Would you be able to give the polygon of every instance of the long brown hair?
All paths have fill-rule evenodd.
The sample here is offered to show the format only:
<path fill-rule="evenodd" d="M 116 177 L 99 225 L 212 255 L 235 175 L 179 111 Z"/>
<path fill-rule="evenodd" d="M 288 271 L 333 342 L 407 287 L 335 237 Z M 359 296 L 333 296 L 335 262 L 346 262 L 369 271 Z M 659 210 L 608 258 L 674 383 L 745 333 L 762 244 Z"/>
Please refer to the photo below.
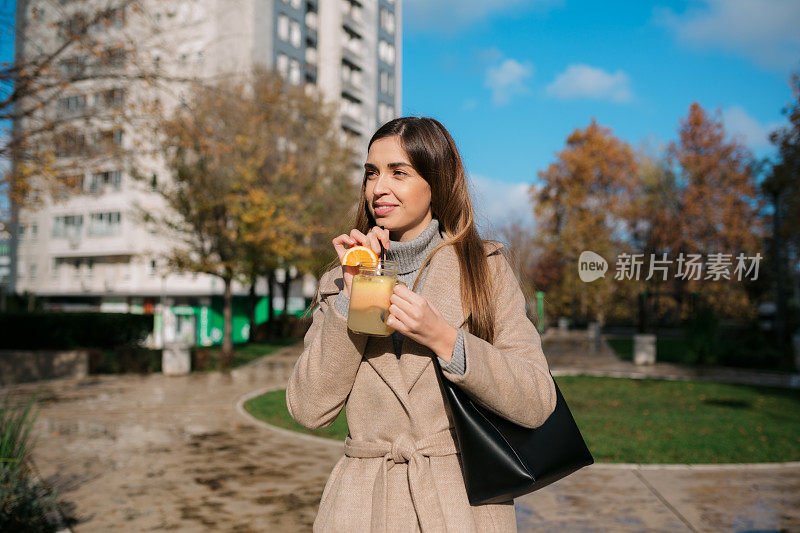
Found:
<path fill-rule="evenodd" d="M 453 245 L 459 261 L 462 305 L 469 332 L 491 343 L 494 338 L 494 310 L 492 294 L 493 288 L 484 242 L 480 237 L 475 225 L 473 209 L 462 161 L 454 140 L 442 124 L 433 118 L 423 117 L 401 117 L 386 123 L 377 130 L 370 140 L 368 148 L 377 140 L 388 137 L 397 136 L 413 167 L 430 186 L 432 215 L 439 220 L 440 227 L 448 234 L 448 238 L 434 249 L 426 259 L 417 275 L 412 287 L 416 288 L 420 273 L 437 251 L 447 244 Z M 369 211 L 365 192 L 366 176 L 362 183 L 360 196 L 353 227 L 366 234 L 376 223 Z"/>

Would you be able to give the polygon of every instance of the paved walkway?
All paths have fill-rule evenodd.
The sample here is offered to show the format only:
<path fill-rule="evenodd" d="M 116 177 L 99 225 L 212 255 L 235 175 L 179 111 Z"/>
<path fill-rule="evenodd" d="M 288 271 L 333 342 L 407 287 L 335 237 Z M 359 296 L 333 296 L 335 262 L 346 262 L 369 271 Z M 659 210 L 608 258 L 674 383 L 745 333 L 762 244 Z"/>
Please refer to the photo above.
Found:
<path fill-rule="evenodd" d="M 34 429 L 37 440 L 33 459 L 44 481 L 60 490 L 66 513 L 77 521 L 71 526 L 74 532 L 113 531 L 309 531 L 326 480 L 343 447 L 341 443 L 277 431 L 241 413 L 236 406 L 252 391 L 283 387 L 301 347 L 295 345 L 231 373 L 200 373 L 182 377 L 124 375 L 55 380 L 44 383 L 42 407 Z M 516 500 L 519 531 L 800 531 L 800 464 L 784 465 L 716 467 L 593 465 L 547 488 Z M 545 349 L 556 373 L 574 352 L 546 339 Z M 36 384 L 14 385 L 13 394 L 20 399 L 34 391 Z"/>

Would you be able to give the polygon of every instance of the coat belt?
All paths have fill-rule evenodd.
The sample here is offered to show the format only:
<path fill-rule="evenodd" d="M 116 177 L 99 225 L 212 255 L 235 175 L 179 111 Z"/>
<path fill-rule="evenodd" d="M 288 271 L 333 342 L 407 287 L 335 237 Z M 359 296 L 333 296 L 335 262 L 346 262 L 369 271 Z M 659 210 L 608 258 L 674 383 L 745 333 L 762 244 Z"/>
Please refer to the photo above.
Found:
<path fill-rule="evenodd" d="M 407 434 L 401 434 L 393 442 L 383 441 L 363 441 L 346 438 L 344 452 L 346 456 L 356 458 L 383 458 L 382 465 L 378 471 L 373 490 L 372 511 L 372 531 L 387 532 L 388 501 L 387 472 L 397 463 L 408 463 L 407 471 L 409 488 L 413 504 L 423 532 L 443 531 L 447 530 L 443 513 L 430 467 L 429 457 L 447 456 L 457 454 L 452 429 L 446 429 L 417 441 Z"/>

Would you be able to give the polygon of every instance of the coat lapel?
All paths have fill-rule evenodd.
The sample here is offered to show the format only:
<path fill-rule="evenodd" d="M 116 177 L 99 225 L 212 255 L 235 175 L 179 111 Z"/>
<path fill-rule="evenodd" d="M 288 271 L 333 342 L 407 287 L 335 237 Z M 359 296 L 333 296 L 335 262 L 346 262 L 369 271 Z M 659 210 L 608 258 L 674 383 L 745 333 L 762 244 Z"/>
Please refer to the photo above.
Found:
<path fill-rule="evenodd" d="M 370 337 L 367 341 L 363 357 L 390 388 L 394 393 L 410 416 L 411 411 L 410 402 L 408 396 L 408 389 L 393 349 L 393 342 L 391 337 Z M 343 289 L 342 268 L 338 266 L 320 279 L 319 290 L 320 296 L 324 297 L 336 294 Z"/>
<path fill-rule="evenodd" d="M 392 390 L 407 412 L 410 417 L 412 412 L 408 395 L 408 389 L 393 349 L 393 344 L 391 336 L 387 337 L 371 337 L 368 339 L 364 356 L 366 360 Z"/>
<path fill-rule="evenodd" d="M 425 297 L 432 306 L 440 311 L 447 322 L 457 328 L 463 324 L 464 318 L 460 295 L 460 278 L 458 261 L 453 247 L 448 245 L 439 250 L 433 257 L 428 267 L 428 272 L 420 294 Z M 401 370 L 405 378 L 406 390 L 410 391 L 436 355 L 428 348 L 407 337 L 404 342 L 400 363 Z"/>

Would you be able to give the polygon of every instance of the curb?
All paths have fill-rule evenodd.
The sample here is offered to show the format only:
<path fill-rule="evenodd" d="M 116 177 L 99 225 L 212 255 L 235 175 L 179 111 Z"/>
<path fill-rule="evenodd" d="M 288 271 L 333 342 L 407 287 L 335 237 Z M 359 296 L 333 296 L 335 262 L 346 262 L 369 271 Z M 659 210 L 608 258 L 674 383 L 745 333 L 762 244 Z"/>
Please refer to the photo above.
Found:
<path fill-rule="evenodd" d="M 701 471 L 736 470 L 763 470 L 793 468 L 800 469 L 800 461 L 795 462 L 755 463 L 691 464 L 648 464 L 626 463 L 593 463 L 587 469 L 638 470 L 650 471 L 655 470 L 678 470 Z M 250 422 L 266 429 L 283 435 L 306 440 L 328 446 L 344 447 L 344 443 L 327 438 L 306 434 L 269 424 L 254 417 L 245 410 L 243 406 L 246 401 L 254 397 L 277 390 L 284 390 L 284 386 L 270 386 L 246 393 L 237 399 L 235 406 L 238 413 Z"/>
<path fill-rule="evenodd" d="M 252 391 L 241 396 L 236 400 L 235 408 L 238 413 L 250 422 L 269 430 L 283 435 L 295 438 L 300 438 L 315 443 L 344 448 L 344 442 L 336 441 L 332 439 L 306 434 L 272 425 L 256 418 L 246 411 L 243 404 L 250 399 L 275 390 L 284 390 L 285 386 L 278 385 L 266 387 Z"/>

